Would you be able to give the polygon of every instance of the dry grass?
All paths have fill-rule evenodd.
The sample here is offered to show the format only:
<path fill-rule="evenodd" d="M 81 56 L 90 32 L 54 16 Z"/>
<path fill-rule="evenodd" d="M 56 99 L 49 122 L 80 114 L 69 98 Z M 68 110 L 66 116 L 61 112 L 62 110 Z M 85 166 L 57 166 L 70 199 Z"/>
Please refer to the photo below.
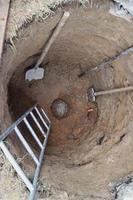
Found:
<path fill-rule="evenodd" d="M 6 40 L 10 39 L 12 43 L 12 39 L 17 37 L 17 35 L 18 31 L 34 20 L 36 21 L 45 20 L 52 12 L 54 15 L 54 9 L 55 11 L 58 6 L 61 6 L 68 2 L 72 2 L 74 1 L 78 2 L 75 4 L 84 7 L 85 7 L 86 4 L 90 6 L 89 7 L 93 8 L 92 7 L 98 8 L 102 5 L 104 7 L 106 7 L 111 0 L 31 0 L 11 0 L 11 3 L 9 17 L 7 29 Z"/>
<path fill-rule="evenodd" d="M 54 15 L 54 11 L 58 6 L 70 1 L 71 0 L 31 0 L 33 1 L 27 0 L 12 0 L 11 3 L 10 13 L 9 15 L 8 26 L 7 30 L 6 39 L 11 39 L 17 36 L 17 34 L 18 30 L 25 26 L 29 23 L 34 20 L 38 21 L 41 20 L 45 20 L 52 12 Z M 84 5 L 85 3 L 89 1 L 90 0 L 78 0 L 80 5 Z"/>
<path fill-rule="evenodd" d="M 23 182 L 22 181 L 16 174 L 13 168 L 10 163 L 9 163 L 1 151 L 0 153 L 0 199 L 5 200 L 9 199 L 12 200 L 24 200 L 28 199 L 28 193 Z"/>

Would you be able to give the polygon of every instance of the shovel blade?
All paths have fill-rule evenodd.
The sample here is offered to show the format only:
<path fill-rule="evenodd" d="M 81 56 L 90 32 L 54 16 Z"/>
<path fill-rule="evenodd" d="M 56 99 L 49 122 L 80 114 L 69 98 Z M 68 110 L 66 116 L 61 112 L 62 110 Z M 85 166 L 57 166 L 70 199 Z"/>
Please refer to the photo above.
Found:
<path fill-rule="evenodd" d="M 44 69 L 42 68 L 39 68 L 35 69 L 31 69 L 26 72 L 25 76 L 25 80 L 31 81 L 34 80 L 38 80 L 43 79 L 44 75 Z"/>

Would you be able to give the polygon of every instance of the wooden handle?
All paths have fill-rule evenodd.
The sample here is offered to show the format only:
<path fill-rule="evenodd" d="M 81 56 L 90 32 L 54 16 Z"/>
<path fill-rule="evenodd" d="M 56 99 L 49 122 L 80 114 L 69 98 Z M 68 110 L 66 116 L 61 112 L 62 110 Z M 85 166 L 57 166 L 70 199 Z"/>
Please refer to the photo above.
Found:
<path fill-rule="evenodd" d="M 8 15 L 9 10 L 10 0 L 5 0 L 7 1 L 3 0 L 0 0 L 0 62 L 1 64 L 1 59 L 2 55 L 3 47 L 5 35 L 6 27 Z"/>
<path fill-rule="evenodd" d="M 47 54 L 50 48 L 59 34 L 65 24 L 65 23 L 70 15 L 70 13 L 68 12 L 64 12 L 64 13 L 61 19 L 56 27 L 53 32 L 52 35 L 46 44 L 39 59 L 38 60 L 34 68 L 34 69 L 38 68 L 43 61 Z"/>
<path fill-rule="evenodd" d="M 133 86 L 127 86 L 129 87 L 125 87 L 113 89 L 104 91 L 96 92 L 95 91 L 95 96 L 98 96 L 103 95 L 116 93 L 121 92 L 129 91 L 133 90 Z"/>

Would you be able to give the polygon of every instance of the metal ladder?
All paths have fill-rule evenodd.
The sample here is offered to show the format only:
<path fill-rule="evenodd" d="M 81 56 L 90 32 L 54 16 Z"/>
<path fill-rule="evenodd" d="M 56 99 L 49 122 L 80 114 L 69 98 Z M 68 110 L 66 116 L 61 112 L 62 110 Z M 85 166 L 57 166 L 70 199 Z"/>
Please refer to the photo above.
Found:
<path fill-rule="evenodd" d="M 25 184 L 29 190 L 30 194 L 29 196 L 29 200 L 34 200 L 36 195 L 37 187 L 37 183 L 39 176 L 43 159 L 46 146 L 49 134 L 50 133 L 51 123 L 49 119 L 44 111 L 39 105 L 36 105 L 31 108 L 14 123 L 0 136 L 0 147 L 5 155 L 6 157 L 14 168 Z M 36 165 L 33 181 L 31 182 L 15 159 L 13 155 L 11 154 L 4 141 L 14 130 L 15 133 L 18 137 L 20 141 L 35 163 Z M 30 133 L 37 143 L 41 150 L 40 153 L 39 158 L 36 157 L 30 146 L 24 137 L 19 129 L 18 125 L 20 125 L 23 121 Z M 28 119 L 27 119 L 29 115 L 30 115 L 35 123 L 42 134 L 44 138 L 43 143 L 40 140 L 33 128 Z M 39 120 L 41 120 L 42 123 L 41 124 Z M 36 116 L 35 114 L 36 111 Z M 43 127 L 42 125 L 43 123 Z"/>

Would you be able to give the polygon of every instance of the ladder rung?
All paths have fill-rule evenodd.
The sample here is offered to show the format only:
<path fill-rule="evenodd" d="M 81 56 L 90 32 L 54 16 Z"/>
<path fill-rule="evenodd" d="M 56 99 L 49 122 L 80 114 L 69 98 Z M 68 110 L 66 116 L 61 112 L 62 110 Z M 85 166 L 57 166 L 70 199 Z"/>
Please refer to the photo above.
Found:
<path fill-rule="evenodd" d="M 26 118 L 26 116 L 23 120 L 29 130 L 36 141 L 42 150 L 43 146 L 35 132 Z"/>
<path fill-rule="evenodd" d="M 48 117 L 42 108 L 41 109 L 42 111 L 47 120 L 48 120 L 49 124 L 51 124 L 51 123 Z"/>
<path fill-rule="evenodd" d="M 30 191 L 33 191 L 34 188 L 32 184 L 24 173 L 22 169 L 21 169 L 19 165 L 16 161 L 12 155 L 9 151 L 7 147 L 6 146 L 2 140 L 0 143 L 0 146 L 5 155 L 14 168 L 18 174 L 22 179 Z"/>
<path fill-rule="evenodd" d="M 39 129 L 45 138 L 46 136 L 46 135 L 41 126 L 32 112 L 30 112 L 31 115 L 33 119 L 37 125 Z"/>
<path fill-rule="evenodd" d="M 33 151 L 31 149 L 29 145 L 23 136 L 18 128 L 19 127 L 15 127 L 15 131 L 21 141 L 30 155 L 38 166 L 39 164 L 39 162 Z"/>
<path fill-rule="evenodd" d="M 40 118 L 47 129 L 48 131 L 49 127 L 48 126 L 41 115 L 37 107 L 35 107 L 35 109 Z"/>

